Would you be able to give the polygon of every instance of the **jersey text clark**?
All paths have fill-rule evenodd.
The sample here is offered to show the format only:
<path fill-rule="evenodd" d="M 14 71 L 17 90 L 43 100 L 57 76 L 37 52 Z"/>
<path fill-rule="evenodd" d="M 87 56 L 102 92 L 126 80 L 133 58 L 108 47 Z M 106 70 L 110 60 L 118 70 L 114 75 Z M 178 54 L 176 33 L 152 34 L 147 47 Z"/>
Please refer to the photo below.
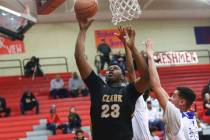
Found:
<path fill-rule="evenodd" d="M 123 96 L 122 95 L 114 94 L 112 95 L 103 95 L 102 100 L 102 102 L 107 102 L 105 103 L 114 102 L 123 102 L 122 99 Z"/>

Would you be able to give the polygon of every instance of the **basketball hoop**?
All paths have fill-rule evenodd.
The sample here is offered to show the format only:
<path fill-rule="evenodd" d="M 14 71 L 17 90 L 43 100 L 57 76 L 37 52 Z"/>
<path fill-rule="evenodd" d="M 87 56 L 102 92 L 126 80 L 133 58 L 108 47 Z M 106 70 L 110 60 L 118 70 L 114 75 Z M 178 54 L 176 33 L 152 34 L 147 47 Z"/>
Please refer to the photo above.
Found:
<path fill-rule="evenodd" d="M 135 18 L 139 18 L 140 14 L 141 16 L 141 11 L 140 6 L 138 0 L 109 0 L 110 4 L 110 9 L 113 17 L 112 18 L 112 22 L 114 25 L 118 25 L 116 24 L 123 21 L 131 20 Z"/>

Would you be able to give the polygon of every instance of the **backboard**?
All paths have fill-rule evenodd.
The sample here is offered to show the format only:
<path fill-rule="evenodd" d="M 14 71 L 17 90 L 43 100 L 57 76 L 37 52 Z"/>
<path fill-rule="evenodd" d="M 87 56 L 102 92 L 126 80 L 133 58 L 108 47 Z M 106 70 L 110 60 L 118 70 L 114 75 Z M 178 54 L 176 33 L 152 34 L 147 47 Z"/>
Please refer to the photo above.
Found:
<path fill-rule="evenodd" d="M 10 9 L 6 7 L 0 5 L 0 35 L 8 37 L 12 39 L 16 39 L 23 40 L 24 36 L 24 33 L 30 29 L 37 21 L 37 19 L 29 14 L 30 13 L 21 13 Z"/>

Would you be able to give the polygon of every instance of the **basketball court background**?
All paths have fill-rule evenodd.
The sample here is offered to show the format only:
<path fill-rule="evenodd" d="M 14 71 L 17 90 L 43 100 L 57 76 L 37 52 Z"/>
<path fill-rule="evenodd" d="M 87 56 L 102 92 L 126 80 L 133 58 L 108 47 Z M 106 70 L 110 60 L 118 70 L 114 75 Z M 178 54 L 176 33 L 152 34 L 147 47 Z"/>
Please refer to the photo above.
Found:
<path fill-rule="evenodd" d="M 137 46 L 142 49 L 141 42 L 149 38 L 150 38 L 154 41 L 155 51 L 191 50 L 208 49 L 209 51 L 209 45 L 197 45 L 195 40 L 194 27 L 201 26 L 210 26 L 210 6 L 203 0 L 152 0 L 140 0 L 140 5 L 143 12 L 139 20 L 120 23 L 120 25 L 131 25 L 136 29 L 137 35 Z M 19 59 L 29 58 L 33 55 L 40 57 L 45 57 L 66 56 L 68 59 L 68 65 L 70 70 L 73 71 L 77 70 L 74 59 L 74 53 L 76 34 L 78 31 L 78 26 L 75 18 L 75 14 L 72 10 L 74 2 L 73 0 L 67 0 L 60 5 L 48 15 L 37 15 L 35 3 L 33 0 L 19 0 L 24 3 L 28 4 L 31 10 L 31 14 L 38 19 L 38 23 L 31 28 L 28 32 L 26 32 L 24 40 L 25 52 L 20 54 L 6 55 L 0 55 L 0 59 L 8 59 L 21 58 Z M 89 30 L 87 37 L 86 48 L 86 54 L 89 61 L 93 66 L 96 53 L 96 47 L 94 33 L 97 30 L 112 29 L 117 28 L 111 22 L 111 13 L 109 9 L 109 0 L 98 0 L 99 4 L 99 11 L 95 17 L 95 21 Z M 0 0 L 0 4 L 16 11 L 23 12 L 23 7 L 16 2 L 13 2 L 17 0 Z M 0 70 L 0 75 L 8 73 L 5 70 Z M 58 71 L 55 69 L 64 69 L 62 68 L 53 68 L 48 71 Z M 119 49 L 113 49 L 113 52 L 117 52 Z M 48 69 L 45 70 L 47 73 Z"/>

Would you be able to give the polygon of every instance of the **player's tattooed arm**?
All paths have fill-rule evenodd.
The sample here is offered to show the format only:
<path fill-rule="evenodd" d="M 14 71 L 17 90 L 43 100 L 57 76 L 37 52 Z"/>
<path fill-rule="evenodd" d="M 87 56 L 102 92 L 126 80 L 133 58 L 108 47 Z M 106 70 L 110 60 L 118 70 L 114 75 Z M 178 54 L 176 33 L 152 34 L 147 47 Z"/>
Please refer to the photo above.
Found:
<path fill-rule="evenodd" d="M 85 79 L 89 76 L 92 70 L 91 66 L 88 63 L 85 56 L 85 51 L 84 44 L 86 36 L 86 33 L 89 27 L 93 21 L 94 20 L 87 21 L 89 20 L 79 19 L 78 19 L 80 30 L 80 31 L 77 38 L 75 50 L 75 55 L 74 53 L 75 57 L 77 66 L 80 72 L 82 78 Z"/>
<path fill-rule="evenodd" d="M 153 46 L 151 41 L 149 40 L 148 39 L 145 43 L 147 55 L 148 57 L 149 72 L 150 82 L 150 86 L 155 93 L 159 102 L 161 106 L 165 111 L 166 107 L 166 106 L 169 99 L 169 97 L 167 93 L 162 87 L 160 80 L 155 64 L 153 56 Z"/>

